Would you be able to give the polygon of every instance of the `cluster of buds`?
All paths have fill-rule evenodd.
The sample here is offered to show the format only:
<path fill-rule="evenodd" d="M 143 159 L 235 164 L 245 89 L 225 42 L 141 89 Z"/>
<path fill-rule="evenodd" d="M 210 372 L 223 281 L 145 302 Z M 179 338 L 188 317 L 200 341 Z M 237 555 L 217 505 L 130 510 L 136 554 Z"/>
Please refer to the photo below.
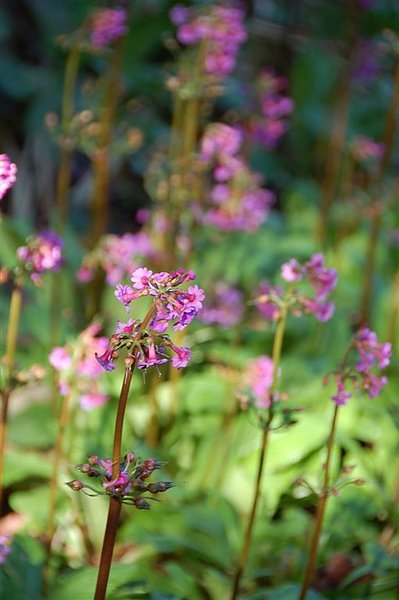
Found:
<path fill-rule="evenodd" d="M 316 319 L 322 322 L 328 321 L 334 315 L 334 303 L 325 301 L 337 284 L 337 274 L 335 270 L 326 268 L 324 262 L 323 254 L 315 254 L 310 259 L 302 265 L 294 258 L 281 266 L 281 278 L 289 284 L 285 295 L 281 287 L 273 287 L 267 283 L 261 284 L 259 290 L 260 294 L 256 301 L 258 309 L 265 318 L 273 321 L 278 320 L 282 306 L 286 304 L 295 316 L 299 316 L 303 313 L 314 315 Z M 312 290 L 312 295 L 308 294 L 304 284 Z"/>
<path fill-rule="evenodd" d="M 154 260 L 156 254 L 150 238 L 145 232 L 139 232 L 137 233 L 126 233 L 120 236 L 111 234 L 103 236 L 98 245 L 88 254 L 84 258 L 81 266 L 77 274 L 77 278 L 82 284 L 92 280 L 98 268 L 102 269 L 105 273 L 107 285 L 115 285 L 138 267 L 140 260 L 146 258 Z"/>
<path fill-rule="evenodd" d="M 7 154 L 0 154 L 0 200 L 3 198 L 16 181 L 17 168 L 15 164 L 11 161 Z"/>
<path fill-rule="evenodd" d="M 251 113 L 248 124 L 248 132 L 251 138 L 255 141 L 269 149 L 274 148 L 288 128 L 287 118 L 292 112 L 294 108 L 294 103 L 292 99 L 282 93 L 287 88 L 287 82 L 285 78 L 276 75 L 270 70 L 264 70 L 258 78 L 255 87 L 257 94 L 257 105 Z"/>
<path fill-rule="evenodd" d="M 100 48 L 112 44 L 119 38 L 127 33 L 128 29 L 126 22 L 127 22 L 127 14 L 125 10 L 121 8 L 110 9 L 106 8 L 101 8 L 96 10 L 95 10 L 91 17 L 91 41 L 94 47 Z"/>
<path fill-rule="evenodd" d="M 243 24 L 244 14 L 240 9 L 226 6 L 207 6 L 204 10 L 176 5 L 171 11 L 170 15 L 173 23 L 178 27 L 177 38 L 181 44 L 189 46 L 201 45 L 202 69 L 205 74 L 219 78 L 223 78 L 229 75 L 235 68 L 237 52 L 240 46 L 246 39 L 247 35 Z"/>
<path fill-rule="evenodd" d="M 23 270 L 30 274 L 31 280 L 36 284 L 40 284 L 42 274 L 47 271 L 58 271 L 62 264 L 62 249 L 63 243 L 60 237 L 51 231 L 45 231 L 31 237 L 26 240 L 26 245 L 22 246 L 17 249 L 17 256 Z"/>
<path fill-rule="evenodd" d="M 131 319 L 126 323 L 118 322 L 118 326 L 109 341 L 109 346 L 103 355 L 96 354 L 96 358 L 105 370 L 110 371 L 115 368 L 115 362 L 119 357 L 121 349 L 125 349 L 128 353 L 126 364 L 133 364 L 132 352 L 136 352 L 138 368 L 144 368 L 165 363 L 169 359 L 164 349 L 168 348 L 173 351 L 172 365 L 177 368 L 185 367 L 188 363 L 191 354 L 189 348 L 176 346 L 165 332 L 172 323 L 175 330 L 183 330 L 194 318 L 202 307 L 202 302 L 205 296 L 203 290 L 196 285 L 189 286 L 187 290 L 182 289 L 181 285 L 195 279 L 195 274 L 191 271 L 179 270 L 171 273 L 165 272 L 154 273 L 148 268 L 138 268 L 131 275 L 132 286 L 119 284 L 116 287 L 115 296 L 129 310 L 132 301 L 144 296 L 149 296 L 153 302 L 149 312 L 148 324 Z"/>
<path fill-rule="evenodd" d="M 337 406 L 345 405 L 352 395 L 347 389 L 347 384 L 350 383 L 353 388 L 360 390 L 366 393 L 370 399 L 379 395 L 383 387 L 387 384 L 388 380 L 386 376 L 380 376 L 376 371 L 385 368 L 389 365 L 392 351 L 392 347 L 390 343 L 379 343 L 377 337 L 376 333 L 365 327 L 359 330 L 355 335 L 351 344 L 350 348 L 354 350 L 358 359 L 354 365 L 349 366 L 345 364 L 341 370 L 335 374 L 335 379 L 337 390 L 332 399 Z"/>
<path fill-rule="evenodd" d="M 88 495 L 107 495 L 117 498 L 123 503 L 132 505 L 139 509 L 150 509 L 150 504 L 147 500 L 154 500 L 149 494 L 155 495 L 171 488 L 174 484 L 168 481 L 147 482 L 151 475 L 157 470 L 163 467 L 166 463 L 153 458 L 142 460 L 136 457 L 133 452 L 128 452 L 120 464 L 118 475 L 113 477 L 113 466 L 112 459 L 101 459 L 97 456 L 88 457 L 88 463 L 77 465 L 76 468 L 90 478 L 95 479 L 100 483 L 100 488 L 89 485 L 77 479 L 71 481 L 66 484 L 74 491 L 82 491 Z"/>
<path fill-rule="evenodd" d="M 95 353 L 102 353 L 108 348 L 108 338 L 99 336 L 100 326 L 97 322 L 88 327 L 72 342 L 63 347 L 54 347 L 50 354 L 49 362 L 58 372 L 58 388 L 61 395 L 66 396 L 70 395 L 73 389 L 78 395 L 81 408 L 88 410 L 103 404 L 108 401 L 108 396 L 101 391 L 101 384 L 98 377 L 104 372 L 95 357 Z"/>
<path fill-rule="evenodd" d="M 201 141 L 199 158 L 207 167 L 212 169 L 212 187 L 210 195 L 212 204 L 201 216 L 205 223 L 224 230 L 237 230 L 256 231 L 266 219 L 274 200 L 273 194 L 261 186 L 261 178 L 259 174 L 251 170 L 242 157 L 237 155 L 242 146 L 243 138 L 240 129 L 223 124 L 215 123 L 207 128 Z"/>

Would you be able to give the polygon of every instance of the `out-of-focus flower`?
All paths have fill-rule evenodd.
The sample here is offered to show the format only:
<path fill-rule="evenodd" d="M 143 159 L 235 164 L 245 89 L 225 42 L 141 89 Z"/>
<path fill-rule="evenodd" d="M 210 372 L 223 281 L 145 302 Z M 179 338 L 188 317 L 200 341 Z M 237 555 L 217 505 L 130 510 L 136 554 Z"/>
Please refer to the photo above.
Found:
<path fill-rule="evenodd" d="M 246 39 L 247 35 L 243 24 L 244 14 L 240 9 L 231 7 L 214 5 L 208 6 L 203 9 L 197 8 L 187 8 L 177 4 L 171 11 L 171 20 L 178 27 L 177 38 L 182 45 L 192 46 L 201 44 L 202 65 L 205 74 L 219 78 L 224 78 L 232 72 L 235 66 L 237 53 L 240 46 Z"/>
<path fill-rule="evenodd" d="M 7 560 L 9 554 L 11 550 L 11 537 L 8 535 L 0 535 L 0 565 L 5 564 Z"/>
<path fill-rule="evenodd" d="M 376 78 L 380 72 L 379 57 L 379 50 L 377 44 L 371 40 L 367 39 L 360 39 L 354 56 L 352 74 L 353 80 L 359 84 L 366 85 L 372 83 Z"/>
<path fill-rule="evenodd" d="M 79 491 L 87 489 L 97 495 L 109 495 L 117 498 L 122 502 L 133 506 L 139 509 L 149 509 L 151 504 L 147 501 L 153 499 L 146 494 L 156 494 L 164 492 L 173 487 L 173 483 L 169 481 L 164 481 L 148 483 L 149 477 L 157 470 L 163 467 L 167 463 L 151 458 L 143 461 L 137 458 L 133 452 L 128 452 L 121 463 L 117 477 L 113 478 L 112 471 L 112 459 L 104 459 L 94 456 L 88 457 L 88 463 L 75 466 L 79 471 L 85 474 L 92 480 L 98 480 L 99 488 L 86 484 L 79 480 L 72 480 L 66 484 L 74 491 Z"/>
<path fill-rule="evenodd" d="M 7 154 L 2 153 L 4 154 L 0 154 L 0 201 L 13 185 L 16 181 L 17 169 L 16 165 L 11 161 Z"/>
<path fill-rule="evenodd" d="M 256 302 L 258 309 L 267 320 L 278 320 L 282 303 L 287 302 L 290 310 L 297 316 L 303 313 L 308 314 L 313 314 L 317 320 L 324 322 L 330 320 L 334 312 L 334 303 L 326 301 L 327 297 L 333 290 L 337 283 L 337 274 L 335 270 L 326 268 L 324 262 L 323 254 L 315 254 L 310 259 L 302 265 L 294 258 L 281 266 L 281 276 L 289 285 L 287 296 L 285 300 L 283 290 L 279 287 L 274 287 L 267 283 L 263 283 L 259 289 L 260 293 Z M 308 292 L 309 288 L 314 292 L 311 296 Z"/>
<path fill-rule="evenodd" d="M 232 286 L 221 282 L 217 282 L 214 287 L 210 296 L 209 295 L 200 316 L 200 320 L 207 324 L 216 324 L 224 328 L 234 327 L 240 320 L 244 311 L 243 302 L 243 295 L 239 290 Z"/>
<path fill-rule="evenodd" d="M 248 362 L 244 371 L 242 379 L 242 385 L 239 394 L 241 402 L 244 407 L 251 405 L 261 409 L 268 408 L 271 402 L 270 388 L 273 382 L 273 377 L 274 369 L 273 360 L 267 356 L 261 356 Z"/>
<path fill-rule="evenodd" d="M 382 158 L 385 149 L 384 144 L 375 142 L 367 137 L 359 136 L 353 140 L 350 145 L 350 151 L 355 161 L 361 164 L 364 164 L 374 162 L 378 162 Z"/>
<path fill-rule="evenodd" d="M 99 377 L 104 371 L 96 359 L 95 354 L 103 354 L 108 346 L 108 339 L 98 335 L 100 328 L 99 323 L 94 323 L 81 332 L 77 339 L 69 343 L 64 347 L 54 347 L 50 354 L 49 362 L 58 372 L 58 387 L 60 394 L 64 396 L 74 393 L 78 396 L 81 408 L 88 410 L 103 404 L 108 400 L 108 396 L 102 393 Z"/>
<path fill-rule="evenodd" d="M 28 238 L 25 246 L 22 246 L 17 249 L 17 256 L 23 267 L 30 275 L 31 279 L 36 283 L 40 283 L 42 274 L 47 271 L 58 271 L 62 264 L 62 249 L 63 243 L 60 237 L 51 231 L 44 231 L 33 237 Z"/>
<path fill-rule="evenodd" d="M 355 364 L 345 364 L 343 368 L 335 374 L 335 378 L 337 387 L 337 392 L 331 397 L 337 406 L 345 405 L 352 394 L 347 391 L 347 385 L 364 392 L 371 398 L 378 396 L 383 388 L 388 382 L 387 376 L 379 376 L 379 370 L 385 368 L 389 365 L 392 351 L 392 347 L 390 343 L 379 343 L 375 332 L 366 327 L 362 327 L 355 335 L 353 339 L 352 346 L 357 356 Z"/>
<path fill-rule="evenodd" d="M 126 34 L 128 30 L 127 23 L 127 14 L 125 10 L 121 8 L 112 9 L 100 8 L 95 11 L 92 16 L 91 29 L 91 40 L 94 46 L 99 47 L 103 47 L 113 43 L 120 37 Z"/>
<path fill-rule="evenodd" d="M 156 259 L 156 253 L 150 238 L 145 232 L 139 232 L 135 234 L 127 233 L 120 236 L 111 234 L 103 236 L 97 247 L 84 257 L 82 264 L 77 274 L 77 278 L 82 284 L 92 280 L 98 267 L 104 270 L 106 277 L 106 281 L 108 285 L 114 285 L 123 279 L 130 273 L 135 270 L 143 259 Z"/>

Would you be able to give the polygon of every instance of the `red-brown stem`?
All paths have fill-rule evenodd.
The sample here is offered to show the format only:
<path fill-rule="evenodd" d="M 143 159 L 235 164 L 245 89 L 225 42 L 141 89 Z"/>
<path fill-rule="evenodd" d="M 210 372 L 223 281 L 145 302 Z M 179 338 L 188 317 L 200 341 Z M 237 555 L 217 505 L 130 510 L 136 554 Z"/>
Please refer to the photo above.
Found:
<path fill-rule="evenodd" d="M 1 512 L 4 492 L 3 486 L 4 468 L 4 457 L 7 425 L 9 401 L 13 383 L 12 380 L 15 361 L 17 338 L 22 302 L 22 283 L 18 277 L 14 283 L 11 299 L 6 344 L 5 365 L 6 369 L 4 385 L 2 392 L 1 418 L 0 425 L 0 510 Z"/>
<path fill-rule="evenodd" d="M 329 480 L 331 461 L 334 442 L 339 407 L 335 405 L 328 441 L 326 462 L 324 466 L 324 472 L 321 492 L 319 498 L 315 519 L 314 531 L 312 536 L 307 564 L 304 578 L 300 594 L 299 600 L 305 600 L 306 596 L 314 571 L 317 555 L 321 531 L 329 490 Z"/>
<path fill-rule="evenodd" d="M 260 494 L 260 490 L 267 448 L 270 428 L 274 417 L 273 408 L 273 396 L 277 387 L 279 367 L 288 308 L 285 304 L 282 309 L 274 340 L 272 356 L 273 360 L 273 379 L 270 391 L 271 403 L 269 409 L 268 418 L 263 427 L 261 446 L 259 452 L 258 466 L 255 486 L 251 509 L 244 537 L 243 543 L 234 574 L 231 600 L 235 600 L 239 592 L 240 583 L 245 567 L 250 549 L 252 536 Z"/>
<path fill-rule="evenodd" d="M 94 598 L 94 600 L 104 600 L 105 598 L 115 542 L 121 509 L 121 503 L 119 499 L 114 497 L 110 497 L 110 501 L 106 526 L 101 554 L 98 574 Z M 130 364 L 126 366 L 117 411 L 114 433 L 112 460 L 112 476 L 114 480 L 119 474 L 121 458 L 121 449 L 124 417 L 133 373 L 135 367 L 138 349 L 136 345 L 130 356 Z M 138 331 L 136 341 L 140 340 L 142 334 L 155 314 L 157 309 L 154 303 L 150 308 Z"/>

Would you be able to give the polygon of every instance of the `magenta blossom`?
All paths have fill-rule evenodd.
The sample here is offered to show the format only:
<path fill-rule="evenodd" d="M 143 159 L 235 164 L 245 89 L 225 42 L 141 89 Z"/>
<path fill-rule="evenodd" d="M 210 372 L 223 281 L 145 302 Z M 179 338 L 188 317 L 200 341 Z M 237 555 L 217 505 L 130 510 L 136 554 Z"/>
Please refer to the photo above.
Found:
<path fill-rule="evenodd" d="M 94 323 L 81 332 L 77 339 L 69 343 L 64 347 L 57 347 L 52 350 L 49 357 L 49 362 L 58 373 L 58 391 L 63 397 L 71 394 L 72 390 L 76 391 L 81 407 L 86 410 L 102 405 L 109 399 L 102 391 L 99 378 L 104 370 L 96 359 L 95 354 L 103 355 L 108 346 L 108 339 L 99 335 L 100 327 L 99 323 Z M 114 364 L 110 361 L 113 369 Z"/>
<path fill-rule="evenodd" d="M 94 46 L 99 47 L 103 47 L 113 43 L 120 37 L 126 34 L 128 30 L 126 23 L 127 21 L 127 14 L 125 10 L 121 8 L 112 9 L 102 8 L 97 10 L 93 13 L 91 27 L 91 39 Z"/>
<path fill-rule="evenodd" d="M 28 238 L 27 245 L 17 248 L 17 256 L 26 271 L 30 273 L 31 279 L 36 283 L 40 283 L 42 273 L 49 271 L 58 271 L 62 263 L 62 248 L 63 242 L 56 234 L 51 231 L 43 231 L 35 237 Z"/>
<path fill-rule="evenodd" d="M 3 198 L 16 181 L 17 169 L 16 164 L 12 163 L 7 154 L 0 154 L 0 200 Z"/>
<path fill-rule="evenodd" d="M 224 328 L 228 328 L 233 327 L 238 324 L 242 316 L 244 310 L 242 293 L 237 289 L 230 285 L 220 282 L 216 282 L 213 292 L 205 304 L 200 316 L 201 321 L 207 324 L 216 324 Z"/>
<path fill-rule="evenodd" d="M 9 553 L 10 555 L 11 547 L 11 537 L 8 535 L 0 535 L 0 565 L 2 565 L 6 563 Z"/>
<path fill-rule="evenodd" d="M 248 362 L 243 375 L 242 384 L 240 395 L 241 401 L 244 406 L 251 404 L 258 408 L 268 408 L 271 403 L 271 396 L 270 389 L 273 383 L 274 371 L 274 367 L 273 360 L 267 356 L 261 356 Z"/>
<path fill-rule="evenodd" d="M 188 348 L 175 346 L 170 339 L 166 332 L 171 324 L 175 330 L 182 330 L 195 318 L 202 307 L 205 296 L 203 290 L 195 284 L 183 290 L 182 285 L 195 280 L 195 274 L 191 271 L 160 272 L 156 273 L 145 267 L 138 267 L 131 275 L 132 286 L 117 284 L 115 295 L 129 311 L 131 302 L 141 297 L 146 297 L 152 301 L 152 306 L 145 329 L 139 320 L 130 320 L 126 323 L 119 322 L 114 334 L 110 337 L 109 344 L 102 355 L 96 353 L 96 358 L 103 369 L 110 371 L 116 368 L 114 364 L 120 354 L 120 350 L 124 348 L 128 351 L 128 360 L 131 364 L 137 357 L 137 365 L 140 370 L 166 363 L 169 357 L 166 351 L 169 347 L 174 353 L 171 364 L 177 368 L 181 368 L 187 365 L 191 354 Z"/>
<path fill-rule="evenodd" d="M 387 343 L 379 343 L 377 337 L 376 333 L 363 326 L 355 335 L 353 339 L 352 346 L 358 358 L 354 366 L 345 366 L 342 371 L 336 374 L 337 393 L 331 396 L 336 405 L 344 405 L 352 394 L 347 391 L 346 386 L 350 385 L 354 388 L 365 392 L 370 399 L 374 398 L 380 394 L 383 387 L 389 382 L 386 376 L 380 376 L 378 370 L 389 366 L 392 350 L 391 344 Z"/>

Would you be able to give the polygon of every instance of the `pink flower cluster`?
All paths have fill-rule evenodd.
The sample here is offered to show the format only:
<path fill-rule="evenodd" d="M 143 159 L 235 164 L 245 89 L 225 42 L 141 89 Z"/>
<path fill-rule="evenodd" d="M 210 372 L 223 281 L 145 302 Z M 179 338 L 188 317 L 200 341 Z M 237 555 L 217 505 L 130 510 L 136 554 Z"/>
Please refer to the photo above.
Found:
<path fill-rule="evenodd" d="M 118 300 L 123 303 L 128 312 L 132 301 L 144 296 L 149 296 L 153 303 L 152 308 L 154 315 L 150 320 L 146 329 L 142 331 L 142 325 L 140 321 L 131 319 L 126 323 L 119 322 L 114 334 L 110 339 L 110 345 L 102 356 L 96 355 L 97 360 L 105 370 L 110 371 L 115 368 L 114 362 L 118 359 L 122 348 L 131 349 L 135 345 L 138 350 L 138 368 L 146 368 L 167 362 L 168 356 L 165 352 L 165 348 L 170 348 L 174 353 L 171 362 L 174 367 L 179 368 L 185 367 L 188 363 L 191 355 L 189 348 L 176 346 L 165 332 L 172 323 L 175 330 L 183 330 L 194 318 L 202 307 L 202 302 L 205 297 L 203 290 L 196 285 L 189 286 L 187 290 L 182 290 L 181 285 L 195 279 L 195 274 L 191 271 L 162 272 L 156 273 L 146 268 L 138 268 L 131 275 L 132 286 L 119 284 L 116 286 L 115 295 Z"/>
<path fill-rule="evenodd" d="M 324 322 L 329 320 L 334 315 L 334 303 L 326 301 L 327 296 L 332 292 L 337 283 L 337 274 L 335 270 L 326 268 L 324 262 L 323 254 L 314 254 L 311 259 L 302 265 L 294 258 L 281 266 L 281 278 L 291 285 L 287 293 L 290 308 L 294 315 L 299 315 L 303 312 L 307 314 L 313 314 L 317 320 Z M 268 284 L 262 284 L 259 290 L 260 294 L 256 305 L 266 319 L 276 321 L 279 317 L 281 304 L 284 300 L 283 292 L 280 287 L 273 287 Z M 314 293 L 310 296 L 306 294 L 297 286 L 300 282 L 307 283 Z"/>
<path fill-rule="evenodd" d="M 79 397 L 80 406 L 86 411 L 106 403 L 109 397 L 101 391 L 101 386 L 98 379 L 103 371 L 95 357 L 95 353 L 102 353 L 108 348 L 108 339 L 97 335 L 101 332 L 99 323 L 94 323 L 85 329 L 74 342 L 69 343 L 64 347 L 54 347 L 50 354 L 49 363 L 59 372 L 58 387 L 60 395 L 65 396 L 75 392 Z"/>
<path fill-rule="evenodd" d="M 0 201 L 13 185 L 16 180 L 17 168 L 15 164 L 11 162 L 11 161 L 7 154 L 0 154 Z"/>
<path fill-rule="evenodd" d="M 237 156 L 242 144 L 242 133 L 236 128 L 222 124 L 216 123 L 208 127 L 202 138 L 199 157 L 207 166 L 211 167 L 214 181 L 210 196 L 212 204 L 202 216 L 204 223 L 225 230 L 238 230 L 253 231 L 257 230 L 267 217 L 274 200 L 273 194 L 260 186 L 261 180 L 260 175 L 252 171 L 241 157 Z"/>
<path fill-rule="evenodd" d="M 108 285 L 115 285 L 139 266 L 139 262 L 144 258 L 155 259 L 156 255 L 153 245 L 149 236 L 144 232 L 133 233 L 126 233 L 120 236 L 111 234 L 103 236 L 97 247 L 84 257 L 82 264 L 76 276 L 80 282 L 85 283 L 92 280 L 98 267 L 104 270 L 106 275 L 106 281 Z"/>
<path fill-rule="evenodd" d="M 147 482 L 148 478 L 157 470 L 164 466 L 166 463 L 153 458 L 142 461 L 136 457 L 133 452 L 128 452 L 121 463 L 118 476 L 113 479 L 112 472 L 112 459 L 101 459 L 95 455 L 88 458 L 88 463 L 77 465 L 77 469 L 91 478 L 99 478 L 101 485 L 101 489 L 99 490 L 78 480 L 74 480 L 66 484 L 75 491 L 88 489 L 96 494 L 107 494 L 118 498 L 123 502 L 134 506 L 139 509 L 149 509 L 150 505 L 148 501 L 151 497 L 142 495 L 146 493 L 155 494 L 164 492 L 173 487 L 173 483 L 168 481 L 163 481 L 152 483 Z"/>
<path fill-rule="evenodd" d="M 246 39 L 247 35 L 243 24 L 244 14 L 240 9 L 232 7 L 214 5 L 208 6 L 203 10 L 199 10 L 177 5 L 171 11 L 170 15 L 173 23 L 178 27 L 177 38 L 181 44 L 190 46 L 201 44 L 203 49 L 203 69 L 206 74 L 220 78 L 227 76 L 235 69 L 236 57 L 239 47 Z"/>
<path fill-rule="evenodd" d="M 353 396 L 345 387 L 346 381 L 350 381 L 355 388 L 366 392 L 370 399 L 379 395 L 383 387 L 387 384 L 388 380 L 386 376 L 380 376 L 375 373 L 375 369 L 381 369 L 385 368 L 389 365 L 392 351 L 391 343 L 379 343 L 377 337 L 376 333 L 365 327 L 360 329 L 354 337 L 353 346 L 358 358 L 354 368 L 347 368 L 335 375 L 337 392 L 331 397 L 337 406 L 344 405 L 348 402 L 346 401 Z"/>
<path fill-rule="evenodd" d="M 271 402 L 270 387 L 272 386 L 274 373 L 274 364 L 272 359 L 267 356 L 262 356 L 249 361 L 243 374 L 242 385 L 239 395 L 240 400 L 243 407 L 254 406 L 260 409 L 268 408 Z"/>
<path fill-rule="evenodd" d="M 125 10 L 121 8 L 112 9 L 102 8 L 96 10 L 92 16 L 91 31 L 91 40 L 94 46 L 99 47 L 103 47 L 113 43 L 120 37 L 126 34 L 128 30 L 126 23 L 127 21 L 127 14 Z"/>
<path fill-rule="evenodd" d="M 46 271 L 58 271 L 62 263 L 62 249 L 63 243 L 60 237 L 51 231 L 44 231 L 33 237 L 27 239 L 27 245 L 17 248 L 17 257 L 23 264 L 23 268 L 29 273 L 32 280 L 36 283 L 40 283 L 42 273 Z"/>
<path fill-rule="evenodd" d="M 258 93 L 258 98 L 257 102 L 260 110 L 260 116 L 256 114 L 259 110 L 255 110 L 253 115 L 250 116 L 249 123 L 249 133 L 252 139 L 269 149 L 275 147 L 280 139 L 288 128 L 288 123 L 286 119 L 292 112 L 294 108 L 294 103 L 292 99 L 282 93 L 287 88 L 287 82 L 285 78 L 276 75 L 270 70 L 264 70 L 257 80 L 255 88 Z"/>
<path fill-rule="evenodd" d="M 206 324 L 216 324 L 223 328 L 228 328 L 236 326 L 240 321 L 244 310 L 242 293 L 234 287 L 228 284 L 221 282 L 217 282 L 214 287 L 211 297 L 208 297 L 200 316 L 200 320 Z"/>
<path fill-rule="evenodd" d="M 361 136 L 356 137 L 350 145 L 350 149 L 353 157 L 356 162 L 361 163 L 375 162 L 380 160 L 384 153 L 384 144 L 375 142 L 367 137 Z"/>

